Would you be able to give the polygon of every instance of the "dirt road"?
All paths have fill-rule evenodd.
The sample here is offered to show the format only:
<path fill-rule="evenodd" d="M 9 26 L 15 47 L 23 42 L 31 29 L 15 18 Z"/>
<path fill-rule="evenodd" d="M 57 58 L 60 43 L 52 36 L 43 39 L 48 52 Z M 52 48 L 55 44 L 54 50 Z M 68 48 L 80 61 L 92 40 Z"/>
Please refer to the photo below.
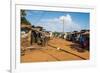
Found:
<path fill-rule="evenodd" d="M 79 52 L 75 49 L 77 49 L 77 46 L 76 47 L 74 46 L 78 44 L 73 43 L 69 41 L 67 41 L 63 39 L 57 38 L 53 38 L 53 39 L 49 41 L 48 45 L 44 47 L 39 46 L 34 49 L 35 48 L 33 48 L 30 50 L 28 50 L 26 51 L 24 56 L 21 56 L 21 61 L 22 63 L 33 62 L 41 62 L 56 61 L 61 61 L 76 60 L 85 60 L 89 59 L 89 52 L 85 50 L 84 52 Z M 35 45 L 30 46 L 32 47 L 37 46 Z M 61 48 L 59 50 L 56 48 Z"/>

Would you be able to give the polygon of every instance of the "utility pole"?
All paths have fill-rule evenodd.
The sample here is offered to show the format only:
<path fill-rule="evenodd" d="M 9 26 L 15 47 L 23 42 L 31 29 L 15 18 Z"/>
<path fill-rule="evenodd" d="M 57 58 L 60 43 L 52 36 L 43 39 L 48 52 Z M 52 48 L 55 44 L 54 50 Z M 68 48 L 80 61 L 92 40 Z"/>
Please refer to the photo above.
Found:
<path fill-rule="evenodd" d="M 64 34 L 64 30 L 65 18 L 63 15 L 60 19 L 61 19 L 62 25 L 62 31 Z"/>
<path fill-rule="evenodd" d="M 63 21 L 63 34 L 64 32 L 64 18 L 62 19 Z"/>

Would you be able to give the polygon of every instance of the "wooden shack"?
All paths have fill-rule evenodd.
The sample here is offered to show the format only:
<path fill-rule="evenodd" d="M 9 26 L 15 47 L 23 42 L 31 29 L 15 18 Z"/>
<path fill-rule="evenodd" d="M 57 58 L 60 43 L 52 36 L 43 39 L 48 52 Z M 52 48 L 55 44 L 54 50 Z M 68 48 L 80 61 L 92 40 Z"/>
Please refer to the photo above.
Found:
<path fill-rule="evenodd" d="M 27 47 L 31 45 L 31 38 L 32 26 L 30 25 L 23 25 L 25 24 L 21 25 L 21 47 Z"/>

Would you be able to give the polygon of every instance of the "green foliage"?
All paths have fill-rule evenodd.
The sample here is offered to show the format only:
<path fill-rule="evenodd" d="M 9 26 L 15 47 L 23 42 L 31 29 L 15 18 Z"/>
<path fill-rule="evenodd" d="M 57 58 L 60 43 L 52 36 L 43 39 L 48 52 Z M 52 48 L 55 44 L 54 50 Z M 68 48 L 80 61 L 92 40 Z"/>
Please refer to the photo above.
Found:
<path fill-rule="evenodd" d="M 57 32 L 53 32 L 54 33 L 52 34 L 57 36 L 61 33 Z"/>
<path fill-rule="evenodd" d="M 31 24 L 25 17 L 21 17 L 21 24 L 31 25 Z"/>
<path fill-rule="evenodd" d="M 26 15 L 26 14 L 25 10 L 21 10 L 21 17 L 25 17 Z"/>
<path fill-rule="evenodd" d="M 31 23 L 24 17 L 27 15 L 25 11 L 26 10 L 21 10 L 21 24 L 31 25 Z"/>

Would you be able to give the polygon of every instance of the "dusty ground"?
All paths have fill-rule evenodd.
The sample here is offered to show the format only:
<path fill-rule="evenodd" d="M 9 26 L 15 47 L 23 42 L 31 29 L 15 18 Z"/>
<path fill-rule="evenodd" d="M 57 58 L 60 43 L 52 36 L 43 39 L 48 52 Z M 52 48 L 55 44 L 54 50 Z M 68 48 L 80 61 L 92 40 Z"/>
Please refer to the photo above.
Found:
<path fill-rule="evenodd" d="M 78 44 L 70 42 L 71 41 L 67 41 L 63 39 L 57 38 L 53 38 L 55 39 L 50 40 L 47 46 L 43 47 L 39 46 L 35 44 L 31 45 L 33 46 L 28 47 L 27 51 L 25 51 L 25 55 L 21 56 L 21 63 L 34 62 L 41 62 L 56 61 L 61 61 L 76 60 L 85 60 L 89 59 L 89 52 L 87 50 L 81 51 L 78 50 L 82 49 L 78 47 Z M 61 50 L 57 50 L 58 46 L 60 49 Z"/>

